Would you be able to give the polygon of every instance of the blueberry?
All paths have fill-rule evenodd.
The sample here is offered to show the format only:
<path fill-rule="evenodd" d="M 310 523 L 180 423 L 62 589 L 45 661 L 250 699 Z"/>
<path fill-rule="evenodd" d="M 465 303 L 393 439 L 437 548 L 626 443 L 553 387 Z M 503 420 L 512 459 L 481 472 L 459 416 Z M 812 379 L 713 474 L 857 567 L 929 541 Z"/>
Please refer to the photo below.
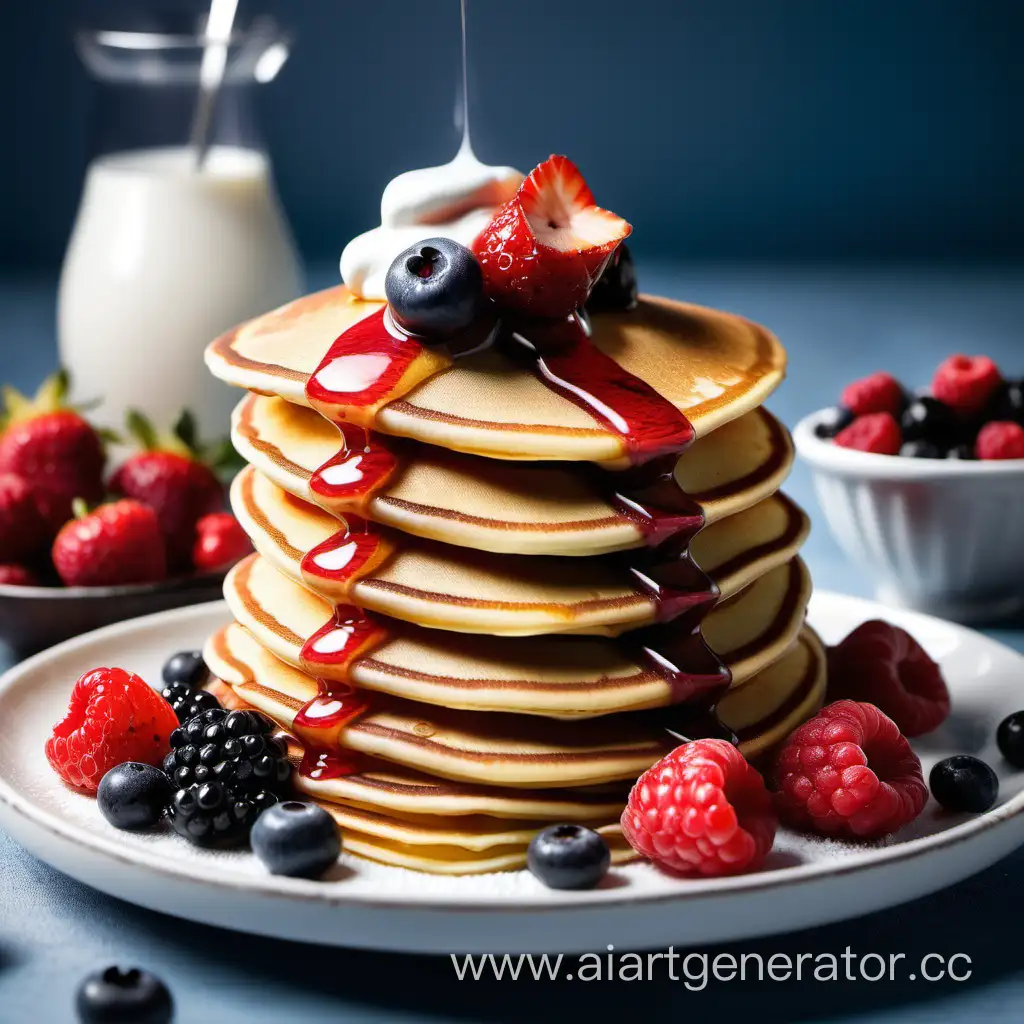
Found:
<path fill-rule="evenodd" d="M 452 239 L 437 237 L 424 240 L 401 253 L 390 266 L 385 279 L 385 291 L 393 318 L 403 329 L 428 341 L 435 338 L 443 339 L 468 327 L 480 311 L 483 301 L 483 280 L 481 268 L 472 252 Z"/>
<path fill-rule="evenodd" d="M 329 813 L 315 804 L 296 801 L 287 801 L 271 806 L 258 817 L 251 833 L 251 844 L 254 852 L 272 874 L 294 877 L 318 878 L 337 861 L 341 851 L 341 839 L 336 823 Z"/>
<path fill-rule="evenodd" d="M 909 403 L 901 418 L 901 426 L 904 442 L 924 440 L 947 450 L 960 442 L 963 427 L 954 410 L 943 402 L 929 396 L 919 396 Z"/>
<path fill-rule="evenodd" d="M 974 450 L 972 446 L 967 444 L 963 444 L 950 448 L 945 457 L 954 460 L 975 460 L 975 455 Z"/>
<path fill-rule="evenodd" d="M 126 762 L 112 768 L 104 774 L 97 791 L 97 800 L 100 811 L 109 823 L 117 828 L 125 830 L 141 830 L 151 828 L 157 824 L 171 798 L 171 785 L 164 772 L 150 765 L 136 762 Z"/>
<path fill-rule="evenodd" d="M 985 414 L 985 420 L 1012 421 L 1024 426 L 1024 379 L 1004 380 L 997 389 Z"/>
<path fill-rule="evenodd" d="M 587 309 L 593 312 L 602 311 L 628 311 L 636 308 L 638 304 L 638 287 L 635 266 L 630 252 L 626 244 L 620 244 L 591 291 L 586 303 Z"/>
<path fill-rule="evenodd" d="M 816 425 L 814 432 L 817 437 L 824 440 L 832 439 L 840 432 L 852 423 L 855 418 L 853 413 L 845 407 L 839 406 L 829 410 L 820 423 Z"/>
<path fill-rule="evenodd" d="M 112 966 L 87 976 L 79 987 L 76 998 L 76 1006 L 79 1019 L 84 1024 L 169 1024 L 173 1016 L 173 1002 L 169 991 L 161 980 L 149 972 L 136 968 L 125 970 Z"/>
<path fill-rule="evenodd" d="M 592 830 L 576 824 L 561 824 L 546 828 L 534 837 L 528 848 L 528 866 L 531 872 L 547 886 L 554 889 L 584 889 L 594 887 L 607 873 L 610 863 L 610 851 L 604 838 Z"/>
<path fill-rule="evenodd" d="M 988 810 L 996 801 L 998 794 L 998 779 L 992 768 L 982 760 L 969 755 L 955 755 L 939 762 L 932 768 L 929 778 L 929 784 L 932 794 L 941 806 L 949 811 L 978 813 Z"/>
<path fill-rule="evenodd" d="M 193 688 L 198 687 L 205 678 L 207 670 L 200 651 L 180 651 L 171 656 L 164 665 L 162 671 L 163 682 L 169 686 L 175 683 L 182 682 Z"/>
<path fill-rule="evenodd" d="M 1024 711 L 1019 711 L 1010 715 L 1002 721 L 998 727 L 996 737 L 998 747 L 1004 758 L 1012 765 L 1017 768 L 1024 768 Z"/>

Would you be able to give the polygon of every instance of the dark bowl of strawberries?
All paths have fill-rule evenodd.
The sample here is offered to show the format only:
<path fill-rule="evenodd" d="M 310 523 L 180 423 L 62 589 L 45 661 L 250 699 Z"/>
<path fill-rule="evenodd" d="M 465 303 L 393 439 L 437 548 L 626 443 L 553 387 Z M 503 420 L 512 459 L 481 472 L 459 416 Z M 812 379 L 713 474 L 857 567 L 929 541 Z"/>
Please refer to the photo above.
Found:
<path fill-rule="evenodd" d="M 0 438 L 0 638 L 19 657 L 115 621 L 218 598 L 225 571 L 252 548 L 238 523 L 226 509 L 222 473 L 229 467 L 224 446 L 204 447 L 196 443 L 194 421 L 185 413 L 167 436 L 161 438 L 138 412 L 128 415 L 128 430 L 140 449 L 125 458 L 112 473 L 107 473 L 107 446 L 113 437 L 95 429 L 81 412 L 65 404 L 67 377 L 59 373 L 48 379 L 31 400 L 10 388 L 4 388 L 5 409 Z"/>
<path fill-rule="evenodd" d="M 1024 517 L 1018 512 L 1024 505 L 1024 380 L 1007 378 L 988 357 L 954 355 L 939 365 L 929 389 L 910 393 L 889 374 L 877 373 L 848 385 L 837 406 L 807 416 L 793 432 L 797 451 L 812 468 L 817 496 L 830 531 L 848 556 L 875 576 L 879 600 L 962 621 L 991 621 L 1024 610 Z"/>

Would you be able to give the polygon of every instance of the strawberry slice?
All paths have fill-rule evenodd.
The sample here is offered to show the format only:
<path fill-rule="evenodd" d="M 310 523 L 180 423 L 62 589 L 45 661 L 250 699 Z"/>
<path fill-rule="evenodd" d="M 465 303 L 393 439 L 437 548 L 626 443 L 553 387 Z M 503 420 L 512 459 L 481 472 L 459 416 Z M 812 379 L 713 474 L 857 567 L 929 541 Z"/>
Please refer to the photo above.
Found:
<path fill-rule="evenodd" d="M 583 305 L 616 248 L 633 230 L 625 220 L 595 204 L 594 196 L 576 166 L 564 156 L 554 155 L 536 168 L 525 180 L 514 197 L 500 209 L 472 247 L 483 269 L 486 293 L 501 306 L 540 317 L 564 317 Z"/>

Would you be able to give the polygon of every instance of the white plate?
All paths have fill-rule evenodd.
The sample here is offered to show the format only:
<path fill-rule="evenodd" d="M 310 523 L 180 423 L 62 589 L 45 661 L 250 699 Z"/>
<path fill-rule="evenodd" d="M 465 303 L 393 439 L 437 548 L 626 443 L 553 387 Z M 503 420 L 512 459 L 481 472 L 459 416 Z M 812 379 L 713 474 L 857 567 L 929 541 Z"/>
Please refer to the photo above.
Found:
<path fill-rule="evenodd" d="M 973 817 L 946 816 L 932 801 L 919 819 L 888 844 L 856 846 L 781 833 L 765 871 L 726 880 L 684 881 L 662 875 L 648 863 L 614 870 L 597 890 L 579 893 L 549 892 L 526 871 L 456 879 L 424 875 L 345 857 L 329 881 L 311 882 L 270 877 L 250 853 L 199 851 L 170 833 L 139 836 L 115 831 L 101 818 L 93 800 L 64 788 L 47 765 L 42 748 L 51 726 L 62 714 L 76 676 L 100 664 L 118 664 L 156 682 L 163 659 L 174 650 L 197 646 L 229 617 L 222 603 L 187 608 L 130 621 L 69 641 L 20 665 L 0 681 L 0 825 L 34 854 L 72 877 L 122 899 L 177 916 L 244 931 L 327 944 L 430 953 L 462 951 L 536 952 L 702 945 L 813 926 L 881 909 L 940 889 L 992 864 L 1024 841 L 1024 773 L 1013 773 L 996 751 L 993 732 L 1002 717 L 1024 705 L 1024 657 L 967 629 L 911 613 L 894 611 L 860 600 L 822 592 L 813 599 L 810 621 L 832 643 L 866 618 L 885 617 L 908 628 L 942 664 L 953 693 L 953 713 L 943 728 L 915 745 L 927 771 L 938 758 L 962 751 L 982 756 L 1000 773 L 1000 802 L 991 812 Z"/>

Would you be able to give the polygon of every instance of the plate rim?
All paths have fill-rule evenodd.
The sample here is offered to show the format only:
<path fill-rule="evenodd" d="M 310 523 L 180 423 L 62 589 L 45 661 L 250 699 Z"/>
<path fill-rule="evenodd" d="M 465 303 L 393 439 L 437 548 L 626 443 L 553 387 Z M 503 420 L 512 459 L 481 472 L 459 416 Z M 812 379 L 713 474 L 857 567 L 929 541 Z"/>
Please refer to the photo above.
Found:
<path fill-rule="evenodd" d="M 631 893 L 628 885 L 573 892 L 538 891 L 537 895 L 520 893 L 498 897 L 484 893 L 467 894 L 467 899 L 453 900 L 450 894 L 411 895 L 408 889 L 392 894 L 346 893 L 343 881 L 325 886 L 323 882 L 261 876 L 199 875 L 190 863 L 173 861 L 139 846 L 123 847 L 116 839 L 87 831 L 88 842 L 81 837 L 82 825 L 61 823 L 20 793 L 0 773 L 0 826 L 13 816 L 63 842 L 130 867 L 206 888 L 250 893 L 261 899 L 296 901 L 324 906 L 469 914 L 529 914 L 618 908 L 693 900 L 734 897 L 858 874 L 887 864 L 900 863 L 956 847 L 994 829 L 1002 827 L 1024 814 L 1024 789 L 995 808 L 938 832 L 900 842 L 866 847 L 852 864 L 830 859 L 718 879 L 677 879 L 678 890 Z M 0 676 L 0 697 L 47 664 L 90 644 L 115 640 L 122 634 L 144 631 L 169 620 L 205 617 L 216 613 L 231 618 L 226 603 L 221 600 L 159 612 L 122 621 L 66 640 L 21 662 Z M 815 607 L 830 603 L 852 605 L 858 615 L 878 617 L 880 612 L 904 621 L 917 621 L 970 637 L 973 642 L 981 642 L 1024 664 L 1024 655 L 997 640 L 963 626 L 917 612 L 889 608 L 870 600 L 826 590 L 815 593 L 809 613 L 813 618 Z"/>

